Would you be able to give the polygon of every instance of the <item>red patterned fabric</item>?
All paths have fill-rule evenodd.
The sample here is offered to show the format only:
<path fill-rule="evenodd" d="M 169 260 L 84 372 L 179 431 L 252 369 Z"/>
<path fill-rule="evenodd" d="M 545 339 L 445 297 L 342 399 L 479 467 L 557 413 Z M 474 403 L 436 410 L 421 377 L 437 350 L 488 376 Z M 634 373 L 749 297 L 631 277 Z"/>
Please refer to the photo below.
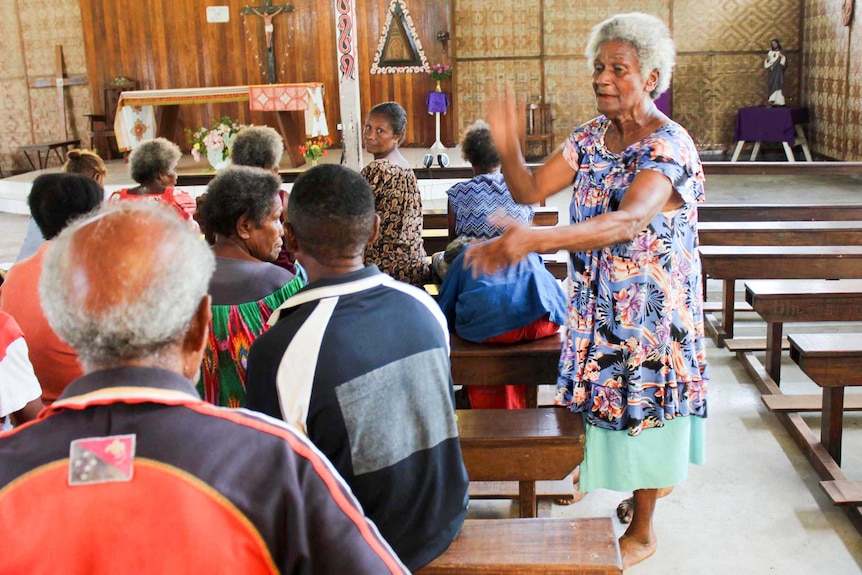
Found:
<path fill-rule="evenodd" d="M 308 109 L 310 100 L 308 88 L 304 85 L 261 85 L 259 86 L 249 86 L 249 108 L 254 111 L 299 111 Z"/>

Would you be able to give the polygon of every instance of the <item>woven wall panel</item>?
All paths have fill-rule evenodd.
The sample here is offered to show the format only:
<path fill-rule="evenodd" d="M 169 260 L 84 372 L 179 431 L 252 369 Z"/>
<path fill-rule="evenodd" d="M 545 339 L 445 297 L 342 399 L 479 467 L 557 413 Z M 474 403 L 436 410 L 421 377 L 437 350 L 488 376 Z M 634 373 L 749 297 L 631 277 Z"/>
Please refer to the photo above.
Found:
<path fill-rule="evenodd" d="M 592 86 L 590 71 L 583 56 L 577 58 L 548 60 L 545 65 L 547 100 L 553 107 L 556 120 L 554 125 L 554 129 L 557 145 L 561 144 L 569 135 L 574 128 L 598 115 Z"/>
<path fill-rule="evenodd" d="M 570 0 L 544 0 L 544 49 L 546 55 L 557 56 L 582 56 L 590 33 L 593 26 L 615 14 L 625 12 L 638 11 L 656 15 L 669 24 L 668 0 L 606 0 L 602 1 L 592 0 L 574 2 Z"/>
<path fill-rule="evenodd" d="M 461 58 L 521 57 L 538 55 L 540 51 L 540 4 L 533 0 L 508 0 L 490 3 L 485 0 L 453 0 L 453 6 L 455 29 L 454 41 L 456 54 Z"/>
<path fill-rule="evenodd" d="M 3 16 L 0 20 L 0 54 L 2 54 L 2 66 L 0 66 L 0 79 L 6 79 L 24 76 L 24 60 L 21 53 L 20 32 L 15 15 L 15 0 L 0 0 L 0 12 Z"/>
<path fill-rule="evenodd" d="M 798 50 L 799 26 L 799 0 L 725 0 L 721 2 L 705 2 L 701 0 L 673 0 L 673 30 L 678 52 L 703 51 L 761 51 L 765 54 L 769 50 L 771 38 L 777 38 L 781 40 L 783 50 Z"/>
<path fill-rule="evenodd" d="M 805 100 L 812 114 L 812 120 L 808 130 L 811 150 L 838 159 L 845 159 L 845 146 L 843 125 L 845 116 L 846 48 L 847 28 L 841 24 L 841 3 L 836 0 L 805 0 L 805 34 L 804 45 L 806 66 L 804 70 Z"/>
<path fill-rule="evenodd" d="M 847 114 L 844 126 L 846 147 L 844 161 L 862 161 L 862 12 L 862 7 L 856 5 L 857 12 L 851 27 L 850 60 L 848 81 L 849 89 L 846 105 Z"/>
<path fill-rule="evenodd" d="M 459 140 L 465 129 L 476 120 L 486 118 L 486 99 L 492 97 L 507 86 L 513 86 L 516 96 L 520 100 L 525 101 L 532 95 L 541 92 L 537 87 L 541 86 L 539 60 L 492 60 L 490 61 L 469 61 L 459 63 L 459 73 L 454 76 L 459 103 L 455 138 Z"/>
<path fill-rule="evenodd" d="M 86 74 L 86 63 L 80 11 L 77 0 L 57 0 L 49 3 L 33 2 L 19 2 L 21 22 L 21 31 L 27 55 L 28 74 L 32 76 L 53 75 L 55 67 L 55 45 L 62 45 L 66 72 L 70 75 Z"/>
<path fill-rule="evenodd" d="M 27 82 L 22 78 L 17 79 L 0 79 L 0 123 L 3 127 L 3 136 L 0 140 L 0 160 L 5 174 L 14 169 L 24 169 L 26 161 L 17 151 L 17 146 L 31 144 L 29 111 L 27 105 Z"/>

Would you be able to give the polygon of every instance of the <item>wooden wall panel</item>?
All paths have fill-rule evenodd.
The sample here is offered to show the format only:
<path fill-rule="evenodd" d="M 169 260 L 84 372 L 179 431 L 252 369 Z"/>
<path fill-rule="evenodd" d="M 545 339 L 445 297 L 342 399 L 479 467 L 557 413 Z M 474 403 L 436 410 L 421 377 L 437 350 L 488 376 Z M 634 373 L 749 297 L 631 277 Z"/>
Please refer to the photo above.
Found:
<path fill-rule="evenodd" d="M 170 0 L 80 0 L 87 42 L 88 67 L 94 80 L 91 87 L 94 100 L 100 102 L 103 86 L 118 74 L 137 80 L 141 89 L 157 89 L 267 83 L 265 43 L 262 18 L 254 15 L 242 16 L 241 9 L 250 3 L 244 0 L 174 1 Z M 331 134 L 340 121 L 333 3 L 316 0 L 293 0 L 294 12 L 278 14 L 273 18 L 277 76 L 278 82 L 322 81 L 326 90 L 324 103 Z M 425 99 L 435 85 L 426 74 L 373 75 L 369 73 L 390 0 L 357 0 L 356 8 L 359 15 L 357 43 L 363 115 L 375 103 L 395 99 L 404 106 L 409 115 L 406 145 L 429 146 L 434 140 L 434 118 L 428 115 Z M 450 30 L 448 2 L 437 0 L 404 0 L 430 63 L 445 60 L 442 45 L 436 38 L 437 31 Z M 225 114 L 246 123 L 277 125 L 274 115 L 250 114 L 244 104 L 214 104 L 181 107 L 179 121 L 182 128 L 209 125 Z M 206 5 L 227 5 L 230 11 L 230 22 L 221 24 L 206 23 Z M 447 117 L 443 124 L 444 141 L 451 140 L 451 127 Z M 189 143 L 183 139 L 179 143 L 185 147 Z"/>

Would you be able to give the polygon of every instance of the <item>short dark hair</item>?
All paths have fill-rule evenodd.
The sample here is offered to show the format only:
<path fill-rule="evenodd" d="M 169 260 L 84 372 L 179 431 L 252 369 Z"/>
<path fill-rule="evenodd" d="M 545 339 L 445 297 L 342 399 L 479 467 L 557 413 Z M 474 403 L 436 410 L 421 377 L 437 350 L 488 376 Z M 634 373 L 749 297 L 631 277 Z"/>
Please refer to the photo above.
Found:
<path fill-rule="evenodd" d="M 31 214 L 45 239 L 49 240 L 54 238 L 73 220 L 92 211 L 104 201 L 104 190 L 94 179 L 81 174 L 67 173 L 51 173 L 38 176 L 33 182 L 28 199 L 28 204 Z"/>
<path fill-rule="evenodd" d="M 306 171 L 297 178 L 291 191 L 288 207 L 288 221 L 298 242 L 304 251 L 323 263 L 339 257 L 352 257 L 363 253 L 374 226 L 375 205 L 373 193 L 367 181 L 357 172 L 336 164 L 325 164 Z"/>
<path fill-rule="evenodd" d="M 249 126 L 242 129 L 235 138 L 231 152 L 232 161 L 234 165 L 252 166 L 267 169 L 278 168 L 284 148 L 281 136 L 273 129 L 267 126 Z"/>
<path fill-rule="evenodd" d="M 228 237 L 236 233 L 236 225 L 240 218 L 245 216 L 256 225 L 262 225 L 266 217 L 272 209 L 281 185 L 281 179 L 271 172 L 258 168 L 242 166 L 231 166 L 213 179 L 207 187 L 207 196 L 202 208 L 203 212 L 202 216 L 207 232 Z"/>
<path fill-rule="evenodd" d="M 475 168 L 484 173 L 492 170 L 500 165 L 500 157 L 492 139 L 489 125 L 482 120 L 478 120 L 469 127 L 465 133 L 461 142 L 462 152 L 462 157 L 466 160 Z"/>
<path fill-rule="evenodd" d="M 402 140 L 406 130 L 407 120 L 407 116 L 406 112 L 401 105 L 393 101 L 381 103 L 373 107 L 367 116 L 377 115 L 387 117 L 394 134 L 402 134 Z"/>

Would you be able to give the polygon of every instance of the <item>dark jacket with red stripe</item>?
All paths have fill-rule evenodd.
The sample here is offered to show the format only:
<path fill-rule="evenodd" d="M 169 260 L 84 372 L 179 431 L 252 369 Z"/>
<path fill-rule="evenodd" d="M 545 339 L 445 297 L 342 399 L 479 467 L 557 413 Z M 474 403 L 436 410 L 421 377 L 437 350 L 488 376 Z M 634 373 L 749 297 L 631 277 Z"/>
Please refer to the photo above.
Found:
<path fill-rule="evenodd" d="M 120 368 L 92 373 L 74 381 L 40 419 L 0 436 L 0 573 L 307 573 L 407 573 L 374 525 L 366 519 L 350 491 L 325 458 L 307 441 L 282 423 L 251 412 L 214 407 L 199 400 L 190 382 L 172 372 L 150 368 Z M 129 466 L 119 465 L 109 454 L 122 454 L 133 445 Z M 95 444 L 107 445 L 103 459 L 81 447 Z"/>

